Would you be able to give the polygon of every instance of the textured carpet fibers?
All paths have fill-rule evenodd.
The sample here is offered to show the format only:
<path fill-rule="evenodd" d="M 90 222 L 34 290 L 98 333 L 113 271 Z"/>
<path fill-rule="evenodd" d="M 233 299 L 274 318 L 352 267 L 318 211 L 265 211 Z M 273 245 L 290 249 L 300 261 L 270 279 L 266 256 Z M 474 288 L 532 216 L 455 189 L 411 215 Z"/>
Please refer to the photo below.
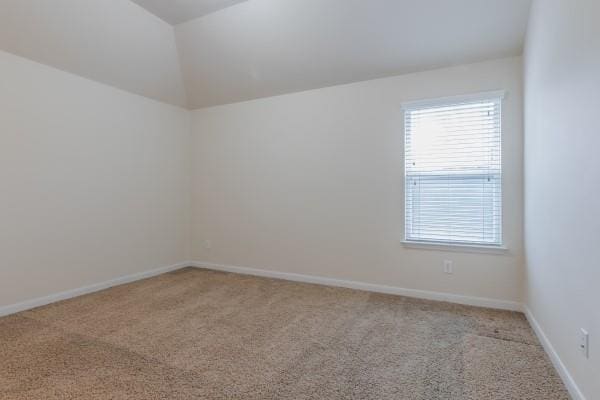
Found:
<path fill-rule="evenodd" d="M 522 314 L 352 290 L 187 268 L 164 275 L 24 312 L 0 319 L 0 399 L 406 399 L 410 400 L 459 399 L 486 400 L 569 399 L 564 388 Z"/>

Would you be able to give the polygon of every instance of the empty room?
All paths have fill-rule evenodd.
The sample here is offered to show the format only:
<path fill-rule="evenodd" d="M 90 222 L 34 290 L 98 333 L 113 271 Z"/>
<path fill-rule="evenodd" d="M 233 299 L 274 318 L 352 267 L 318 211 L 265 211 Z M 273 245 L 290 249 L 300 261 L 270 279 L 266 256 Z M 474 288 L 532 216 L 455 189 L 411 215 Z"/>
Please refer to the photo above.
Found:
<path fill-rule="evenodd" d="M 600 400 L 600 118 L 600 0 L 0 0 L 0 400 L 177 400 L 200 399 L 280 400 Z"/>

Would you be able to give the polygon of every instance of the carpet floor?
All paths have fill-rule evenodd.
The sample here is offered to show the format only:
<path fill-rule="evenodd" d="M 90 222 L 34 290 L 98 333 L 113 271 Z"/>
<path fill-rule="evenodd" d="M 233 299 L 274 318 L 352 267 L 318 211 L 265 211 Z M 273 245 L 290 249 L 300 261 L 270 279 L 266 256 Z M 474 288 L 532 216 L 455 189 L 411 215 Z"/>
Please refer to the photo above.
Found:
<path fill-rule="evenodd" d="M 0 399 L 103 399 L 329 399 L 486 400 L 569 399 L 565 389 L 522 314 L 352 290 L 187 268 L 181 270 L 13 315 L 0 319 Z"/>

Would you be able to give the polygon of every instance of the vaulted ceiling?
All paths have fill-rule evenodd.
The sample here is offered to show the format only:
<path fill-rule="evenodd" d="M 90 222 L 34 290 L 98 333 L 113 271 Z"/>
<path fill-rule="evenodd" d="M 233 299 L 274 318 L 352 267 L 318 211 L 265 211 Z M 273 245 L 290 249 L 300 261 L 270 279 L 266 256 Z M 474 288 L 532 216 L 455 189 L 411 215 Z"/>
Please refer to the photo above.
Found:
<path fill-rule="evenodd" d="M 246 0 L 131 0 L 149 11 L 170 24 L 174 25 L 189 21 L 228 7 Z"/>
<path fill-rule="evenodd" d="M 228 103 L 440 67 L 521 54 L 530 4 L 528 0 L 189 0 L 3 0 L 0 4 L 0 49 L 132 92 L 176 105 L 196 108 Z"/>
<path fill-rule="evenodd" d="M 138 94 L 176 105 L 187 105 L 177 50 L 173 32 L 173 27 L 128 0 L 0 0 L 0 49 L 76 74 Z"/>

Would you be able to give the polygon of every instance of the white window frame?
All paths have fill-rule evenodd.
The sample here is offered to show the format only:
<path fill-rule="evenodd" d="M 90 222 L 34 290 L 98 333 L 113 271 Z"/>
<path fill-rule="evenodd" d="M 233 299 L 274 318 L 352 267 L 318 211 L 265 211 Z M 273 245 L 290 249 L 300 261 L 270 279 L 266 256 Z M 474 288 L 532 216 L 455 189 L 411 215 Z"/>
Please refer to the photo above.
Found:
<path fill-rule="evenodd" d="M 500 99 L 501 105 L 500 127 L 501 131 L 500 139 L 501 165 L 500 185 L 501 191 L 500 228 L 500 244 L 464 243 L 453 241 L 436 241 L 407 239 L 406 225 L 406 186 L 404 186 L 403 222 L 403 238 L 402 242 L 405 247 L 421 249 L 448 251 L 495 253 L 501 254 L 507 251 L 504 239 L 504 186 L 503 171 L 504 173 L 503 140 L 504 100 L 507 92 L 503 90 L 497 90 L 463 95 L 442 97 L 438 98 L 411 101 L 402 103 L 403 121 L 405 121 L 407 111 L 423 108 L 451 105 L 458 103 L 494 99 Z M 404 146 L 406 146 L 407 136 L 405 130 L 405 125 L 403 122 Z M 403 162 L 403 173 L 404 181 L 406 178 L 406 163 Z M 403 161 L 406 156 L 406 147 L 403 147 Z"/>

